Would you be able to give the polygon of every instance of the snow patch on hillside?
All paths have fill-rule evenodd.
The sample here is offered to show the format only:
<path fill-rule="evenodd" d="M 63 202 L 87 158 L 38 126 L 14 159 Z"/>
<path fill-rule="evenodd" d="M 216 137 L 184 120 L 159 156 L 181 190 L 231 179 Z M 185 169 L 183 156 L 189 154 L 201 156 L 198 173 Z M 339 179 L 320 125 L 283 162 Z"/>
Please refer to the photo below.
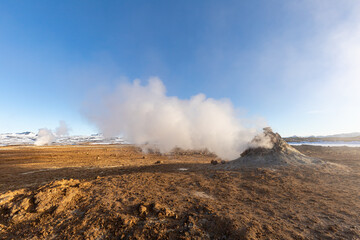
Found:
<path fill-rule="evenodd" d="M 128 144 L 123 138 L 119 137 L 106 138 L 101 134 L 93 134 L 89 136 L 85 135 L 71 136 L 65 136 L 57 137 L 53 140 L 52 144 L 59 145 L 73 145 L 89 143 L 90 144 Z M 36 133 L 30 132 L 25 132 L 21 133 L 0 133 L 0 146 L 21 145 L 34 145 L 38 136 Z"/>

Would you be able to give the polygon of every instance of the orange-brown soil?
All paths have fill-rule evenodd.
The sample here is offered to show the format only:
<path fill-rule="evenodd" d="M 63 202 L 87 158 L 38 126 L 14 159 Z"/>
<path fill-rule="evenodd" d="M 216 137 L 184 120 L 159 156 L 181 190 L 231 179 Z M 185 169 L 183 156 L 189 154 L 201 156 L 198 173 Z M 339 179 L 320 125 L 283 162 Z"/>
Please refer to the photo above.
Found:
<path fill-rule="evenodd" d="M 143 153 L 138 147 L 122 145 L 87 146 L 60 146 L 40 147 L 20 146 L 0 148 L 0 239 L 360 239 L 360 148 L 332 148 L 308 146 L 295 147 L 301 152 L 311 157 L 320 158 L 324 161 L 342 165 L 318 166 L 284 166 L 261 168 L 243 168 L 229 170 L 210 164 L 215 156 L 202 152 L 177 152 L 165 155 Z"/>

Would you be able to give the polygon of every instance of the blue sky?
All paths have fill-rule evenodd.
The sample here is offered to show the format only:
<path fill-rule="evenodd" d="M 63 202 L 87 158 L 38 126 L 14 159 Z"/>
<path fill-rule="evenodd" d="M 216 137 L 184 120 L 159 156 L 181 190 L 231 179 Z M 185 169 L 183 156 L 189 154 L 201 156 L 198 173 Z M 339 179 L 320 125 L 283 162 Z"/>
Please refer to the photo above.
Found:
<path fill-rule="evenodd" d="M 99 89 L 114 87 L 126 78 L 130 80 L 138 78 L 145 82 L 149 77 L 157 76 L 164 82 L 168 95 L 186 99 L 200 92 L 211 98 L 229 98 L 246 118 L 264 118 L 270 126 L 283 135 L 316 135 L 360 131 L 360 71 L 358 67 L 360 60 L 360 3 L 356 1 L 296 1 L 265 0 L 249 1 L 15 1 L 0 1 L 0 132 L 36 131 L 41 127 L 55 128 L 62 119 L 72 128 L 72 134 L 87 134 L 98 130 L 81 115 L 83 102 Z"/>

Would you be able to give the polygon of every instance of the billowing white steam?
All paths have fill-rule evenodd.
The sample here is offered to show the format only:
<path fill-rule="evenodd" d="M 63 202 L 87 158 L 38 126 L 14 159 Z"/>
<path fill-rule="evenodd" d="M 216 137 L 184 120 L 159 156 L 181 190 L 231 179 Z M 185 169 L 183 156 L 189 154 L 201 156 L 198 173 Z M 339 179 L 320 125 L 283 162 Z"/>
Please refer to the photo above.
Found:
<path fill-rule="evenodd" d="M 247 148 L 249 143 L 258 132 L 254 129 L 248 129 L 243 127 L 240 121 L 236 116 L 235 111 L 230 101 L 226 99 L 217 100 L 208 98 L 203 94 L 196 95 L 187 100 L 182 100 L 176 97 L 172 97 L 166 96 L 166 89 L 160 79 L 156 78 L 150 78 L 148 84 L 144 86 L 140 85 L 140 81 L 136 80 L 131 84 L 122 84 L 111 93 L 96 99 L 97 103 L 92 103 L 87 107 L 86 112 L 87 117 L 96 124 L 105 136 L 113 136 L 121 134 L 129 141 L 136 144 L 147 144 L 154 145 L 162 152 L 167 152 L 171 150 L 175 147 L 179 147 L 185 149 L 202 149 L 206 148 L 224 159 L 233 159 L 238 157 L 241 152 Z"/>
<path fill-rule="evenodd" d="M 259 147 L 264 148 L 268 148 L 268 149 L 273 147 L 274 146 L 274 142 L 273 144 L 271 137 L 263 132 L 255 136 L 253 140 L 249 143 L 249 147 L 251 148 L 255 148 Z"/>
<path fill-rule="evenodd" d="M 50 130 L 46 128 L 41 128 L 38 133 L 37 136 L 37 138 L 34 144 L 34 145 L 39 146 L 48 145 L 52 143 L 55 139 L 55 137 L 51 130 Z"/>
<path fill-rule="evenodd" d="M 57 137 L 62 136 L 68 135 L 68 132 L 69 130 L 65 122 L 60 120 L 59 127 L 56 128 L 55 135 L 52 130 L 45 128 L 43 128 L 39 129 L 39 131 L 37 135 L 37 138 L 34 144 L 34 145 L 38 146 L 49 145 L 53 143 L 56 139 Z"/>

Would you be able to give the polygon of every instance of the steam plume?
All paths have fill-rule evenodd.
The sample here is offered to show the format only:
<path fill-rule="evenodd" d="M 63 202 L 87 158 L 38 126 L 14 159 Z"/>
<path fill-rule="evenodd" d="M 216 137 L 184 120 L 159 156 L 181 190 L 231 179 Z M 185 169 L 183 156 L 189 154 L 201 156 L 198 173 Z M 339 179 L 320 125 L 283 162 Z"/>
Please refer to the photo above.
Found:
<path fill-rule="evenodd" d="M 60 121 L 59 123 L 59 127 L 57 127 L 54 134 L 52 130 L 45 128 L 43 128 L 39 129 L 39 131 L 37 135 L 37 138 L 34 144 L 34 145 L 38 146 L 49 145 L 53 143 L 56 139 L 58 137 L 68 135 L 69 129 L 66 124 L 65 121 Z"/>
<path fill-rule="evenodd" d="M 229 100 L 225 99 L 217 100 L 207 97 L 203 94 L 196 95 L 187 100 L 182 100 L 175 97 L 166 96 L 166 89 L 160 79 L 156 78 L 149 78 L 148 85 L 142 86 L 139 80 L 135 80 L 132 84 L 122 84 L 111 93 L 97 99 L 97 105 L 93 103 L 86 108 L 86 114 L 89 119 L 96 124 L 105 136 L 113 136 L 121 134 L 129 141 L 136 144 L 149 144 L 154 145 L 162 152 L 167 152 L 171 150 L 175 147 L 179 147 L 185 149 L 202 149 L 206 148 L 215 153 L 220 157 L 226 159 L 233 159 L 239 156 L 240 153 L 247 148 L 249 143 L 257 133 L 256 128 L 248 129 L 242 126 L 241 121 L 236 116 L 235 110 Z"/>
<path fill-rule="evenodd" d="M 42 128 L 40 129 L 39 130 L 38 135 L 36 140 L 34 144 L 37 146 L 49 145 L 50 144 L 55 140 L 55 137 L 51 130 L 50 130 L 46 128 Z"/>
<path fill-rule="evenodd" d="M 69 129 L 66 123 L 64 122 L 66 121 L 60 121 L 59 123 L 59 127 L 56 128 L 56 135 L 59 136 L 65 136 L 69 134 Z"/>

